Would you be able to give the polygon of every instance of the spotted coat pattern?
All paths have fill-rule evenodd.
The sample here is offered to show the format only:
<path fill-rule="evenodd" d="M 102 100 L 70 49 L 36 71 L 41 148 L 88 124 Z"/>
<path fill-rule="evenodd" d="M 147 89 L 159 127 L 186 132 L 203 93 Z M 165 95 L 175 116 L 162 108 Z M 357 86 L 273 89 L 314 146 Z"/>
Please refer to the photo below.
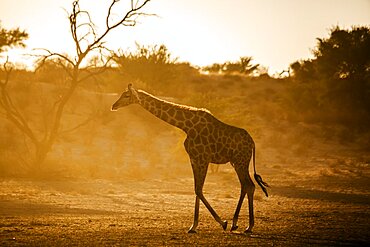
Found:
<path fill-rule="evenodd" d="M 239 200 L 233 219 L 233 224 L 230 230 L 236 230 L 239 213 L 245 196 L 247 193 L 249 206 L 249 226 L 246 231 L 250 233 L 254 225 L 253 202 L 253 196 L 255 188 L 254 184 L 249 174 L 249 164 L 253 153 L 254 155 L 255 145 L 253 139 L 246 130 L 226 124 L 217 119 L 207 110 L 177 104 L 160 99 L 144 91 L 134 89 L 129 85 L 128 90 L 126 90 L 112 107 L 113 110 L 133 103 L 137 103 L 152 114 L 166 122 L 183 130 L 187 135 L 184 145 L 185 149 L 189 156 L 194 174 L 196 201 L 195 201 L 194 222 L 188 232 L 191 233 L 195 232 L 198 224 L 199 212 L 199 199 L 203 202 L 217 222 L 226 230 L 227 222 L 221 219 L 208 202 L 204 196 L 202 191 L 209 163 L 222 164 L 230 162 L 236 170 L 241 186 L 241 194 Z"/>

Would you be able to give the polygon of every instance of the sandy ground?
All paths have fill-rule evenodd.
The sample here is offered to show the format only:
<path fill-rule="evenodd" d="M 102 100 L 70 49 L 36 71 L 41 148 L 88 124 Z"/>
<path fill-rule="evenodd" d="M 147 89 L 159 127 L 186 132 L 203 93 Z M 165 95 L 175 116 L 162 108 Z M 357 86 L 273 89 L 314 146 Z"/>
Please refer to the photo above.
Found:
<path fill-rule="evenodd" d="M 151 131 L 136 123 L 134 135 L 130 134 L 123 135 L 122 141 L 105 143 L 110 131 L 98 129 L 102 136 L 96 147 L 97 151 L 85 153 L 80 148 L 88 145 L 93 151 L 92 144 L 75 144 L 76 149 L 69 153 L 61 153 L 60 160 L 65 156 L 70 159 L 64 162 L 75 167 L 80 167 L 84 157 L 87 164 L 93 164 L 100 160 L 93 160 L 105 154 L 103 165 L 112 173 L 116 168 L 137 170 L 120 173 L 112 179 L 93 179 L 99 172 L 92 172 L 90 179 L 74 178 L 31 180 L 23 179 L 0 179 L 0 246 L 305 246 L 309 245 L 330 246 L 342 245 L 353 246 L 370 245 L 370 153 L 348 147 L 340 147 L 335 144 L 316 142 L 314 148 L 306 149 L 304 145 L 299 149 L 287 146 L 281 149 L 272 149 L 260 142 L 257 151 L 257 171 L 271 185 L 267 199 L 258 186 L 255 195 L 255 225 L 253 233 L 248 235 L 242 233 L 248 223 L 248 205 L 246 200 L 242 208 L 239 220 L 239 229 L 241 233 L 230 233 L 231 222 L 239 197 L 240 185 L 231 165 L 221 166 L 217 173 L 209 171 L 204 188 L 204 195 L 221 217 L 229 222 L 226 232 L 214 220 L 202 203 L 200 209 L 200 221 L 197 234 L 188 234 L 187 231 L 192 223 L 195 197 L 191 168 L 187 159 L 179 158 L 178 152 L 183 155 L 182 136 L 176 132 L 167 134 L 144 134 Z M 111 163 L 115 152 L 120 155 L 124 153 L 124 160 Z M 134 117 L 127 119 L 126 125 L 131 126 L 139 121 Z M 138 142 L 139 138 L 154 140 L 151 142 Z M 162 152 L 162 150 L 182 150 L 180 151 Z M 79 160 L 76 164 L 69 160 Z M 139 158 L 137 150 L 141 150 Z M 125 150 L 118 149 L 121 145 Z M 146 146 L 144 153 L 142 146 Z"/>
<path fill-rule="evenodd" d="M 358 163 L 355 169 L 348 171 L 344 168 L 353 163 L 343 161 L 342 168 L 338 170 L 338 160 L 332 164 L 328 161 L 320 168 L 320 161 L 316 161 L 317 169 L 309 172 L 302 166 L 298 169 L 292 164 L 289 168 L 283 168 L 277 165 L 260 169 L 264 179 L 272 185 L 269 198 L 264 197 L 262 192 L 258 187 L 255 196 L 255 228 L 251 235 L 230 232 L 231 221 L 239 195 L 239 185 L 235 175 L 231 168 L 223 168 L 217 173 L 209 173 L 204 190 L 206 196 L 218 214 L 229 222 L 227 230 L 223 231 L 202 204 L 200 210 L 200 223 L 197 234 L 188 234 L 187 230 L 192 223 L 194 198 L 192 177 L 184 175 L 176 179 L 172 178 L 122 179 L 121 181 L 101 180 L 66 179 L 50 181 L 15 180 L 3 179 L 0 183 L 0 246 L 7 246 L 129 246 L 195 246 L 297 246 L 312 245 L 331 246 L 335 245 L 356 246 L 370 245 L 370 223 L 369 164 Z M 249 207 L 244 203 L 238 225 L 241 231 L 247 227 L 248 218 L 247 213 Z"/>
<path fill-rule="evenodd" d="M 253 233 L 248 235 L 242 233 L 248 222 L 248 205 L 245 200 L 239 219 L 239 232 L 230 233 L 231 221 L 238 201 L 240 188 L 237 177 L 230 165 L 224 166 L 216 173 L 209 172 L 204 189 L 205 196 L 221 217 L 229 222 L 227 230 L 223 230 L 201 203 L 200 222 L 196 235 L 186 233 L 192 223 L 195 197 L 191 169 L 183 147 L 184 133 L 171 131 L 170 127 L 136 106 L 112 114 L 109 110 L 117 95 L 108 95 L 99 105 L 106 110 L 99 121 L 93 122 L 74 133 L 62 135 L 54 146 L 51 155 L 54 166 L 75 171 L 55 180 L 55 175 L 40 180 L 0 178 L 0 246 L 308 246 L 370 246 L 370 151 L 323 141 L 324 137 L 317 139 L 306 136 L 310 129 L 298 124 L 268 122 L 275 115 L 276 104 L 264 99 L 267 92 L 279 95 L 281 85 L 274 83 L 265 88 L 258 80 L 246 90 L 250 96 L 226 99 L 232 101 L 234 111 L 224 113 L 228 120 L 242 116 L 247 120 L 241 122 L 254 124 L 250 128 L 257 144 L 257 171 L 270 186 L 268 198 L 264 197 L 261 189 L 257 187 L 255 197 L 255 225 Z M 68 129 L 85 120 L 90 110 L 90 93 L 78 95 L 65 117 Z M 265 120 L 255 117 L 257 112 L 262 112 L 261 116 L 273 115 Z M 234 105 L 235 98 L 240 105 Z"/>

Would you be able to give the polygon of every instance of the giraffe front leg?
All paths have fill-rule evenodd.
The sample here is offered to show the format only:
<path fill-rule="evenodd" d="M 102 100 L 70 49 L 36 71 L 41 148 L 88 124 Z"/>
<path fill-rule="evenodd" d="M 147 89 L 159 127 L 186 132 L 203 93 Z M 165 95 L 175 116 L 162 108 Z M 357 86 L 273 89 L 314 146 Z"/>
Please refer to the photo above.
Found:
<path fill-rule="evenodd" d="M 223 230 L 226 230 L 227 226 L 227 222 L 226 220 L 222 220 L 208 202 L 201 191 L 196 191 L 197 195 L 206 207 L 217 222 L 222 226 Z"/>
<path fill-rule="evenodd" d="M 198 196 L 196 196 L 195 202 L 194 219 L 194 220 L 193 224 L 188 231 L 188 233 L 196 233 L 196 229 L 198 225 L 199 215 L 199 208 L 200 200 Z"/>
<path fill-rule="evenodd" d="M 226 230 L 227 226 L 227 220 L 223 221 L 218 215 L 208 202 L 204 196 L 203 193 L 203 187 L 205 180 L 206 175 L 208 166 L 208 163 L 204 162 L 197 162 L 191 159 L 194 176 L 195 184 L 195 193 L 198 199 L 195 200 L 201 200 L 208 210 L 212 215 L 217 222 L 221 225 L 224 230 Z M 195 213 L 195 217 L 199 217 L 196 215 L 200 213 L 196 211 Z M 199 210 L 199 205 L 197 206 L 196 204 L 196 210 Z"/>

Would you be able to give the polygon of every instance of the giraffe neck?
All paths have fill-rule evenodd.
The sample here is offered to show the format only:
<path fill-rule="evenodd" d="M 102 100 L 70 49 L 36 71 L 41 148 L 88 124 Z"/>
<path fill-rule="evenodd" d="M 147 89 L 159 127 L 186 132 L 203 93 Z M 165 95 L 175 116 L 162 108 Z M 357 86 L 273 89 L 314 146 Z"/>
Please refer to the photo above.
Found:
<path fill-rule="evenodd" d="M 138 90 L 138 93 L 140 100 L 139 104 L 145 109 L 151 113 L 155 116 L 172 125 L 181 129 L 187 133 L 192 126 L 192 121 L 189 120 L 201 109 L 199 109 L 192 107 L 177 104 L 160 99 L 142 90 Z"/>

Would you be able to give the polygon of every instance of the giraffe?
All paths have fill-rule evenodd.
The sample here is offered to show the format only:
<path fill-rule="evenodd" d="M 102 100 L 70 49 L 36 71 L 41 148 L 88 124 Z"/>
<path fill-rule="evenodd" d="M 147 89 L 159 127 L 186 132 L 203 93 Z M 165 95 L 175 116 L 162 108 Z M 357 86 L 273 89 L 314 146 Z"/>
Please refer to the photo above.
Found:
<path fill-rule="evenodd" d="M 233 218 L 231 229 L 232 232 L 238 228 L 237 222 L 244 198 L 247 194 L 249 210 L 249 225 L 244 232 L 251 233 L 254 225 L 253 196 L 254 196 L 255 186 L 249 174 L 249 163 L 253 156 L 254 178 L 267 197 L 268 195 L 267 190 L 268 184 L 263 181 L 260 175 L 256 174 L 255 159 L 255 145 L 253 139 L 246 130 L 223 123 L 212 115 L 208 110 L 177 104 L 160 99 L 144 91 L 134 89 L 131 83 L 125 91 L 124 91 L 120 97 L 112 106 L 111 110 L 114 111 L 122 107 L 132 104 L 138 104 L 157 117 L 172 125 L 181 129 L 187 134 L 184 144 L 185 149 L 189 156 L 193 172 L 194 180 L 195 199 L 194 218 L 193 223 L 187 233 L 196 233 L 196 229 L 198 225 L 200 200 L 225 231 L 227 227 L 227 220 L 222 220 L 203 195 L 203 188 L 209 163 L 220 164 L 231 163 L 235 170 L 239 179 L 241 186 L 241 190 L 239 200 Z"/>

